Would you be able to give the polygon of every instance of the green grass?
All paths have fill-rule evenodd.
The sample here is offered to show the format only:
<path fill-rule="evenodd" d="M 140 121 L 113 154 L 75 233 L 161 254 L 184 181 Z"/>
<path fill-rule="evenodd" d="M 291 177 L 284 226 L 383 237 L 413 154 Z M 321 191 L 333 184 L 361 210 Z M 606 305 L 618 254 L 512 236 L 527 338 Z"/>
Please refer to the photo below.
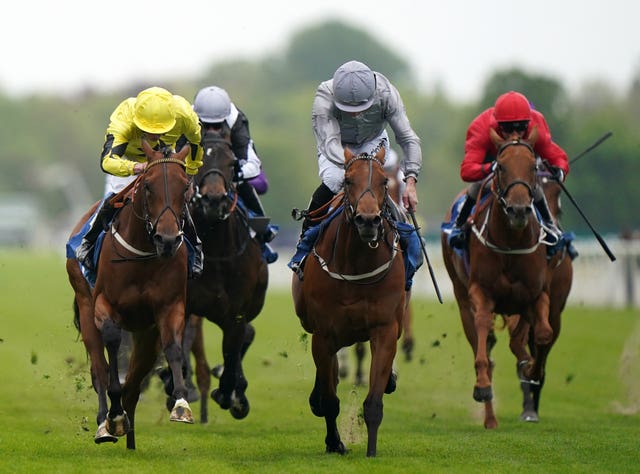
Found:
<path fill-rule="evenodd" d="M 562 333 L 550 357 L 538 425 L 519 422 L 521 400 L 513 356 L 509 353 L 505 333 L 498 334 L 494 388 L 496 410 L 500 426 L 491 432 L 482 428 L 482 406 L 471 399 L 474 380 L 472 353 L 463 335 L 455 303 L 414 300 L 414 327 L 417 343 L 414 361 L 398 360 L 399 380 L 397 392 L 384 398 L 384 419 L 379 432 L 377 458 L 366 459 L 366 430 L 359 417 L 367 389 L 353 387 L 349 379 L 340 383 L 341 411 L 339 422 L 342 437 L 350 452 L 345 456 L 324 454 L 324 420 L 312 416 L 307 401 L 315 374 L 308 340 L 304 337 L 287 292 L 269 291 L 264 311 L 255 322 L 257 336 L 245 359 L 251 413 L 239 422 L 210 402 L 210 424 L 185 425 L 169 423 L 159 382 L 155 380 L 138 405 L 136 429 L 137 451 L 126 451 L 124 439 L 113 445 L 94 445 L 96 399 L 92 389 L 84 348 L 72 324 L 71 292 L 64 269 L 64 260 L 58 255 L 1 252 L 0 261 L 0 473 L 9 472 L 203 472 L 453 472 L 637 472 L 640 393 L 639 359 L 640 329 L 637 312 L 573 307 L 565 310 Z M 207 349 L 211 365 L 220 362 L 220 330 L 206 322 Z M 191 406 L 198 415 L 198 401 Z"/>

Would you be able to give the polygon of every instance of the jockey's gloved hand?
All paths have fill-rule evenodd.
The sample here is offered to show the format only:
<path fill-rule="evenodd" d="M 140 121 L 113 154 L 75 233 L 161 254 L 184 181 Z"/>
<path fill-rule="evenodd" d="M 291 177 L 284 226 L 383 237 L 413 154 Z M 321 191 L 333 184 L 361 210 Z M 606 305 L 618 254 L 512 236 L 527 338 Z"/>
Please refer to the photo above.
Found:
<path fill-rule="evenodd" d="M 551 175 L 552 179 L 553 179 L 559 182 L 564 182 L 564 172 L 561 168 L 557 167 L 550 167 Z"/>
<path fill-rule="evenodd" d="M 243 176 L 242 165 L 240 161 L 236 159 L 234 162 L 234 181 L 239 182 L 243 181 L 244 177 Z"/>

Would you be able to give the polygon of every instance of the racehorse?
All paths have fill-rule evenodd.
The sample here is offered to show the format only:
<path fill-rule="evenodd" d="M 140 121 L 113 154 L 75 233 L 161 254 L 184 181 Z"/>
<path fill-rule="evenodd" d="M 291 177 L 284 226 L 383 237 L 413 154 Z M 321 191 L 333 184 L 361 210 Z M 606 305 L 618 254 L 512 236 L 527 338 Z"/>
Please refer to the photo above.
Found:
<path fill-rule="evenodd" d="M 403 189 L 402 174 L 400 171 L 400 164 L 397 158 L 394 160 L 385 160 L 385 170 L 388 180 L 387 185 L 389 197 L 398 205 L 402 204 L 401 200 Z M 407 308 L 403 320 L 403 325 L 401 345 L 402 351 L 407 362 L 412 360 L 415 343 L 412 330 L 412 308 L 408 299 Z M 356 366 L 354 384 L 360 386 L 364 384 L 364 359 L 366 355 L 366 348 L 364 343 L 360 342 L 355 344 Z M 339 352 L 340 372 L 340 377 L 345 378 L 348 373 L 348 365 L 347 354 L 343 353 L 347 349 L 343 349 Z"/>
<path fill-rule="evenodd" d="M 245 393 L 248 385 L 243 372 L 242 360 L 254 338 L 255 330 L 250 323 L 262 310 L 268 284 L 268 269 L 258 241 L 253 235 L 246 212 L 238 204 L 238 197 L 233 180 L 237 160 L 232 152 L 229 127 L 225 124 L 219 129 L 208 129 L 203 136 L 204 157 L 202 166 L 196 176 L 197 190 L 190 205 L 197 232 L 203 243 L 204 256 L 204 271 L 199 279 L 189 280 L 187 310 L 196 333 L 196 344 L 193 351 L 196 357 L 196 376 L 201 395 L 201 423 L 208 421 L 207 400 L 210 383 L 210 373 L 202 345 L 201 321 L 193 321 L 193 315 L 205 318 L 219 326 L 223 333 L 222 349 L 224 370 L 220 377 L 219 386 L 210 395 L 223 409 L 229 409 L 233 418 L 242 419 L 248 415 L 250 407 Z"/>
<path fill-rule="evenodd" d="M 441 238 L 444 262 L 452 282 L 465 334 L 474 352 L 476 376 L 473 398 L 485 404 L 484 428 L 496 428 L 498 424 L 492 404 L 492 363 L 490 353 L 495 341 L 493 326 L 495 314 L 507 318 L 511 336 L 510 347 L 517 358 L 525 400 L 522 418 L 526 420 L 532 406 L 537 413 L 540 391 L 544 378 L 544 368 L 548 354 L 559 333 L 561 312 L 566 301 L 571 281 L 570 263 L 558 256 L 548 262 L 543 229 L 533 212 L 533 192 L 537 182 L 536 158 L 532 147 L 537 138 L 537 129 L 532 132 L 528 141 L 512 139 L 503 140 L 493 129 L 490 136 L 498 149 L 495 172 L 489 179 L 492 192 L 484 202 L 478 199 L 466 256 L 459 254 L 448 245 L 447 236 L 443 231 Z M 450 213 L 445 217 L 445 222 L 450 221 Z M 526 352 L 527 344 L 531 353 Z"/>
<path fill-rule="evenodd" d="M 345 174 L 341 210 L 333 219 L 324 221 L 312 253 L 306 262 L 303 279 L 294 273 L 292 280 L 292 292 L 294 307 L 304 329 L 312 335 L 312 353 L 316 368 L 316 377 L 309 401 L 313 415 L 326 418 L 326 451 L 342 454 L 348 452 L 340 438 L 336 422 L 340 403 L 337 395 L 338 373 L 337 350 L 361 341 L 370 341 L 371 359 L 368 393 L 363 405 L 363 413 L 368 433 L 367 456 L 376 456 L 378 430 L 383 416 L 382 394 L 395 391 L 395 376 L 392 372 L 392 366 L 402 328 L 402 322 L 406 307 L 405 281 L 403 256 L 399 249 L 398 235 L 386 208 L 387 192 L 387 179 L 384 172 L 384 148 L 380 147 L 375 153 L 355 155 L 345 148 Z"/>
<path fill-rule="evenodd" d="M 184 325 L 187 282 L 187 250 L 183 242 L 183 229 L 189 185 L 184 162 L 189 147 L 173 154 L 153 150 L 143 139 L 143 149 L 148 159 L 147 167 L 130 188 L 114 198 L 122 207 L 105 235 L 99 257 L 95 285 L 93 291 L 83 276 L 78 260 L 67 258 L 66 266 L 70 282 L 75 292 L 74 305 L 76 321 L 91 362 L 92 383 L 98 397 L 97 431 L 94 439 L 95 443 L 114 442 L 126 434 L 128 449 L 135 449 L 135 412 L 142 380 L 151 370 L 161 345 L 172 372 L 175 402 L 170 417 L 171 421 L 194 423 L 190 408 L 185 399 L 186 390 L 182 374 L 182 334 Z M 123 329 L 133 333 L 133 349 L 125 382 L 122 386 L 118 376 L 118 353 Z M 75 227 L 72 236 L 79 231 L 90 216 L 89 211 Z M 111 403 L 108 407 L 107 394 Z"/>
<path fill-rule="evenodd" d="M 561 327 L 561 315 L 566 303 L 572 285 L 573 273 L 572 260 L 568 255 L 566 246 L 562 248 L 548 259 L 548 266 L 551 271 L 549 321 L 553 331 L 553 339 L 548 345 L 536 345 L 532 326 L 517 315 L 508 318 L 507 323 L 510 335 L 510 349 L 517 359 L 517 371 L 523 396 L 523 410 L 520 417 L 523 421 L 534 422 L 539 421 L 539 408 L 540 396 L 545 380 L 545 370 L 547 358 L 552 347 L 559 335 Z M 543 188 L 552 214 L 559 221 L 562 214 L 560 195 L 562 190 L 558 183 L 548 178 L 545 173 L 539 173 L 539 181 Z"/>

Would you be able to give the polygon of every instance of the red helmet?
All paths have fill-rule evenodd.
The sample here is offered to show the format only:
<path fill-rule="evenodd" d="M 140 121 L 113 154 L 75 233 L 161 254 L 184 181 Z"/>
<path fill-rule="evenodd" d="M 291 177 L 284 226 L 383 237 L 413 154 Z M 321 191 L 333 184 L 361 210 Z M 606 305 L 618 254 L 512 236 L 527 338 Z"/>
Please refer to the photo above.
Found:
<path fill-rule="evenodd" d="M 531 111 L 529 103 L 526 97 L 522 94 L 514 91 L 510 91 L 500 96 L 496 101 L 494 108 L 494 116 L 497 122 L 529 121 L 531 118 Z"/>

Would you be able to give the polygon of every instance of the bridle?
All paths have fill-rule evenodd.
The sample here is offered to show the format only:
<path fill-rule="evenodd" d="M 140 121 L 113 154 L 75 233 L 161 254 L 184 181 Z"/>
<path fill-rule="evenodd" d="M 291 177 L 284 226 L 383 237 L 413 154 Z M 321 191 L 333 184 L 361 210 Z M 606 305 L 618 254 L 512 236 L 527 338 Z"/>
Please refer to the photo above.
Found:
<path fill-rule="evenodd" d="M 518 179 L 511 182 L 505 187 L 503 188 L 501 181 L 501 175 L 500 166 L 498 166 L 495 173 L 495 178 L 493 182 L 493 191 L 503 211 L 508 205 L 505 198 L 510 189 L 517 185 L 521 185 L 525 186 L 533 204 L 534 195 L 534 191 L 529 183 L 523 180 Z M 501 154 L 510 146 L 524 146 L 530 151 L 535 159 L 535 152 L 532 146 L 525 142 L 518 140 L 512 140 L 502 144 L 498 150 L 496 160 L 497 161 Z"/>
<path fill-rule="evenodd" d="M 150 214 L 147 194 L 142 192 L 143 198 L 143 216 L 137 216 L 144 221 L 145 228 L 149 236 L 155 235 L 159 221 L 165 212 L 170 212 L 176 221 L 181 238 L 184 234 L 183 230 L 184 224 L 184 215 L 186 211 L 186 202 L 183 208 L 180 217 L 171 206 L 169 199 L 169 195 L 168 180 L 166 166 L 163 166 L 164 205 L 163 209 L 157 216 L 153 222 Z M 169 163 L 174 163 L 186 168 L 186 164 L 182 161 L 171 158 L 164 158 L 152 162 L 147 165 L 141 179 L 135 186 L 133 196 L 134 202 L 138 193 L 140 185 L 145 186 L 144 177 L 151 168 L 160 164 L 165 165 Z M 134 212 L 135 214 L 135 206 L 133 206 Z"/>
<path fill-rule="evenodd" d="M 236 208 L 238 196 L 234 189 L 234 185 L 232 179 L 228 179 L 224 171 L 220 168 L 216 167 L 212 167 L 203 173 L 196 184 L 194 194 L 191 200 L 193 205 L 202 200 L 203 196 L 199 191 L 206 178 L 213 175 L 219 176 L 223 181 L 225 192 L 224 197 L 232 202 L 228 212 L 219 220 L 226 220 Z M 231 143 L 226 139 L 222 137 L 216 137 L 206 136 L 203 140 L 204 158 L 216 156 L 212 145 L 217 144 L 224 144 L 231 150 Z"/>

